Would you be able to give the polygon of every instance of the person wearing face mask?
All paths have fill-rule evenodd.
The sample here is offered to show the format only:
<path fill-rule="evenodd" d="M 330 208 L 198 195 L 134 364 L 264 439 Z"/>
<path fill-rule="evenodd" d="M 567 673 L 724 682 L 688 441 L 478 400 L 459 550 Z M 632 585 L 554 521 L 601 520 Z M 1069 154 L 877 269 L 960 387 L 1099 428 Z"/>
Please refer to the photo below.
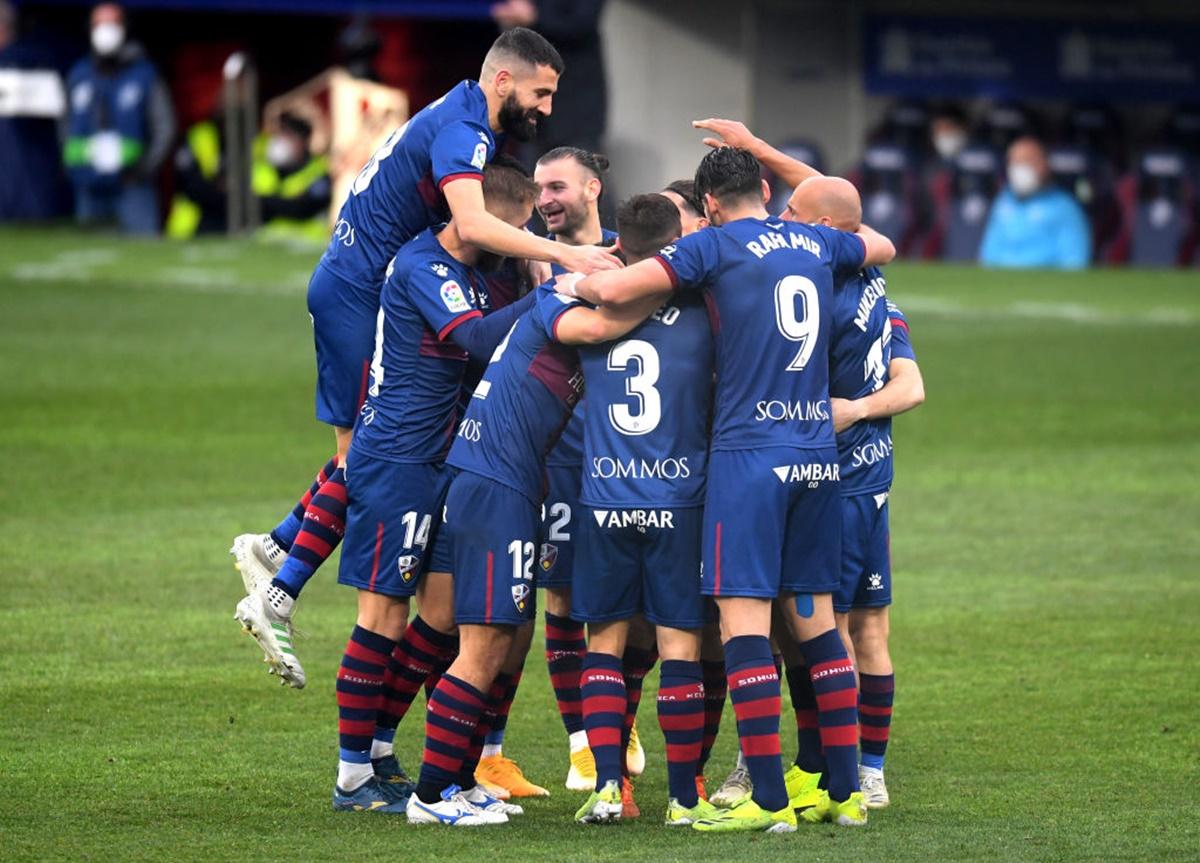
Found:
<path fill-rule="evenodd" d="M 1030 137 L 1020 137 L 1010 145 L 1007 154 L 1007 183 L 993 204 L 980 249 L 980 263 L 990 267 L 1080 269 L 1087 266 L 1091 257 L 1090 230 L 1084 212 L 1074 197 L 1051 183 L 1045 151 L 1040 142 Z"/>
<path fill-rule="evenodd" d="M 262 222 L 259 237 L 287 239 L 301 238 L 324 244 L 330 234 L 328 212 L 331 196 L 331 184 L 327 157 L 310 153 L 311 124 L 293 114 L 283 114 L 276 129 L 255 141 L 251 180 L 252 192 L 258 197 Z"/>
<path fill-rule="evenodd" d="M 174 114 L 167 89 L 141 45 L 126 38 L 124 10 L 116 3 L 103 3 L 94 7 L 91 17 L 91 52 L 75 64 L 68 76 L 64 162 L 76 194 L 76 220 L 86 224 L 115 218 L 124 232 L 151 234 L 159 231 L 159 212 L 156 184 L 158 172 L 169 151 L 175 131 Z"/>

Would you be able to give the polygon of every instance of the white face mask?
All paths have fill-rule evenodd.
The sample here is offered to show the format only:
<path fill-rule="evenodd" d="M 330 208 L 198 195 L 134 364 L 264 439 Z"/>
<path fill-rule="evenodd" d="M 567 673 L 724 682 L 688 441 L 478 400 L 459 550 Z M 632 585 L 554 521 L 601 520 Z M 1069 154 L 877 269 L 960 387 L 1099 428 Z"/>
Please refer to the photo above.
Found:
<path fill-rule="evenodd" d="M 1037 190 L 1040 185 L 1040 178 L 1037 170 L 1029 164 L 1019 162 L 1008 164 L 1007 173 L 1008 182 L 1013 192 L 1020 197 L 1028 196 Z"/>
<path fill-rule="evenodd" d="M 102 56 L 108 56 L 113 54 L 124 44 L 125 34 L 124 25 L 114 22 L 105 22 L 96 25 L 91 32 L 91 44 L 96 53 Z"/>
<path fill-rule="evenodd" d="M 949 160 L 956 156 L 965 146 L 967 139 L 965 134 L 960 132 L 944 132 L 933 135 L 933 148 L 942 159 Z"/>
<path fill-rule="evenodd" d="M 277 135 L 269 138 L 264 154 L 267 161 L 276 168 L 286 167 L 297 161 L 298 154 L 297 149 L 289 138 Z"/>

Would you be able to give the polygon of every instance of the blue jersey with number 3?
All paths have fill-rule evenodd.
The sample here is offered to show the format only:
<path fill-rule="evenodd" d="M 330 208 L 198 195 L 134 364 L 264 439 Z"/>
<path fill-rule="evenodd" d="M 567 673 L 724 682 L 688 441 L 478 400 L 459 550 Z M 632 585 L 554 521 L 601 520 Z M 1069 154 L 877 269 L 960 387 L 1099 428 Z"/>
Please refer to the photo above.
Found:
<path fill-rule="evenodd" d="M 704 497 L 712 387 L 713 347 L 708 311 L 701 295 L 681 291 L 620 341 L 579 348 L 589 408 L 584 421 L 584 462 L 581 502 L 598 507 L 665 507 L 702 505 Z"/>
<path fill-rule="evenodd" d="M 378 296 L 387 263 L 403 244 L 422 230 L 448 220 L 449 212 L 441 191 L 446 182 L 463 177 L 482 178 L 483 167 L 492 159 L 498 144 L 489 126 L 487 101 L 477 82 L 466 80 L 416 114 L 388 137 L 358 174 L 341 209 L 330 243 L 320 262 L 322 266 L 364 292 Z"/>
<path fill-rule="evenodd" d="M 770 219 L 746 218 L 696 232 L 663 249 L 657 257 L 676 286 L 706 290 L 713 313 L 717 377 L 712 450 L 743 450 L 769 446 L 816 448 L 835 446 L 829 410 L 829 354 L 834 286 L 862 267 L 866 248 L 857 236 L 830 228 Z"/>
<path fill-rule="evenodd" d="M 509 334 L 496 349 L 483 376 L 473 394 L 446 461 L 453 466 L 494 480 L 518 491 L 535 504 L 540 504 L 545 494 L 544 470 L 547 454 L 558 439 L 584 389 L 576 348 L 558 343 L 554 332 L 560 316 L 581 302 L 555 293 L 552 282 L 539 286 L 534 306 L 517 320 Z"/>
<path fill-rule="evenodd" d="M 903 314 L 886 296 L 886 282 L 879 268 L 869 267 L 850 278 L 835 292 L 833 344 L 830 357 L 831 396 L 850 400 L 862 398 L 882 388 L 888 380 L 888 370 L 893 357 L 915 359 L 908 337 L 908 326 Z M 891 418 L 859 421 L 837 435 L 842 494 L 846 496 L 883 491 L 890 487 L 893 476 Z"/>

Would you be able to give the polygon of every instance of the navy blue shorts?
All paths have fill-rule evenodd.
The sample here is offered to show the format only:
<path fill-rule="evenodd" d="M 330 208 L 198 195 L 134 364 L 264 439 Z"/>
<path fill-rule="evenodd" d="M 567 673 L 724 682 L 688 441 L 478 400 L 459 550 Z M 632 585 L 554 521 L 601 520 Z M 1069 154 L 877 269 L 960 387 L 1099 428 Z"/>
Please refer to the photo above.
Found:
<path fill-rule="evenodd" d="M 579 621 L 593 623 L 627 619 L 641 612 L 653 624 L 680 629 L 699 629 L 709 621 L 707 602 L 700 592 L 700 557 L 703 514 L 701 507 L 673 509 L 604 509 L 582 506 L 578 523 L 579 567 L 572 582 L 571 618 Z"/>
<path fill-rule="evenodd" d="M 839 488 L 839 464 L 836 449 L 818 450 L 773 447 L 757 450 L 713 451 L 709 461 L 704 523 L 702 591 L 705 595 L 771 598 L 788 593 L 833 593 L 840 584 L 842 516 Z"/>
<path fill-rule="evenodd" d="M 862 494 L 842 498 L 842 522 L 843 526 L 841 584 L 833 597 L 834 610 L 843 614 L 854 608 L 871 608 L 888 606 L 892 603 L 887 491 L 876 494 Z"/>
<path fill-rule="evenodd" d="M 348 500 L 346 526 L 338 575 L 339 583 L 376 593 L 398 597 L 412 597 L 426 568 L 427 551 L 438 525 L 449 480 L 444 464 L 398 463 L 376 458 L 356 450 L 352 444 L 346 460 L 346 477 Z"/>
<path fill-rule="evenodd" d="M 358 411 L 365 399 L 374 349 L 379 309 L 378 286 L 372 286 L 373 291 L 351 284 L 332 274 L 321 265 L 314 270 L 308 286 L 307 305 L 312 319 L 317 362 L 316 416 L 319 421 L 342 428 L 353 428 Z"/>
<path fill-rule="evenodd" d="M 460 624 L 521 625 L 533 619 L 536 605 L 533 570 L 537 563 L 536 546 L 539 530 L 539 514 L 535 505 L 523 495 L 505 485 L 467 471 L 461 471 L 454 477 L 446 498 L 444 528 L 450 535 L 453 559 L 455 620 Z"/>
<path fill-rule="evenodd" d="M 547 465 L 548 492 L 543 504 L 537 567 L 537 586 L 543 588 L 570 588 L 572 584 L 578 523 L 579 498 L 582 480 L 582 466 Z"/>

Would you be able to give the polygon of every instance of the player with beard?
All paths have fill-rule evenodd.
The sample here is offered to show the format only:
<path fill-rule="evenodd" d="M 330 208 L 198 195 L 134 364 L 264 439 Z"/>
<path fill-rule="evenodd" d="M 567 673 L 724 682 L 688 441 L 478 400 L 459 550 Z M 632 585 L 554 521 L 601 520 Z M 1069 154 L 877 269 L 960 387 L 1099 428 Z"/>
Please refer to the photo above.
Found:
<path fill-rule="evenodd" d="M 387 263 L 401 246 L 419 232 L 453 217 L 461 241 L 491 252 L 519 258 L 554 262 L 570 270 L 587 271 L 619 266 L 619 261 L 603 249 L 552 243 L 488 214 L 481 186 L 482 171 L 507 136 L 526 141 L 535 135 L 540 117 L 549 116 L 563 63 L 552 45 L 533 31 L 515 28 L 499 36 L 484 59 L 479 82 L 465 80 L 395 130 L 359 173 L 341 210 L 331 242 L 313 274 L 308 293 L 317 357 L 317 419 L 334 427 L 337 451 L 295 508 L 270 534 L 244 534 L 235 539 L 231 551 L 249 594 L 238 604 L 236 617 L 264 650 L 271 670 L 298 689 L 306 680 L 291 643 L 292 608 L 306 582 L 342 540 L 346 511 L 345 459 L 356 415 L 364 399 L 375 338 L 380 292 Z"/>

